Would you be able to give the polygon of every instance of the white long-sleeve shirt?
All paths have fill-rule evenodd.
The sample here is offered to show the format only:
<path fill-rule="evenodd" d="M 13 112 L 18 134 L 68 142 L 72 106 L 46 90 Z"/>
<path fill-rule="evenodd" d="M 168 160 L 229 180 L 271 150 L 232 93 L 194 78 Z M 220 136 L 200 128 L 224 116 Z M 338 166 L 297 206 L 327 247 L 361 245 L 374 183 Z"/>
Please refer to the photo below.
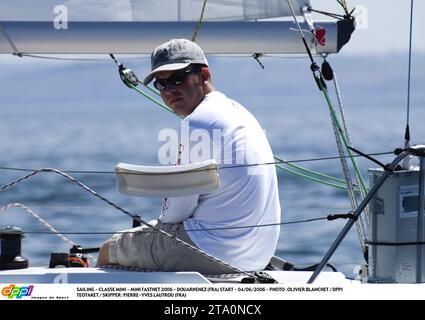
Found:
<path fill-rule="evenodd" d="M 165 199 L 159 220 L 164 223 L 177 223 L 182 221 L 186 230 L 236 227 L 280 223 L 280 209 L 276 173 L 274 165 L 242 166 L 248 164 L 266 163 L 274 161 L 271 149 L 263 130 L 257 121 L 244 107 L 217 91 L 213 91 L 206 96 L 193 112 L 181 122 L 181 156 L 179 160 L 181 164 L 197 162 L 213 158 L 219 165 L 220 186 L 215 192 Z M 280 226 L 267 226 L 269 227 L 215 230 L 189 231 L 188 235 L 199 248 L 243 270 L 261 270 L 266 266 L 275 251 L 279 235 Z"/>

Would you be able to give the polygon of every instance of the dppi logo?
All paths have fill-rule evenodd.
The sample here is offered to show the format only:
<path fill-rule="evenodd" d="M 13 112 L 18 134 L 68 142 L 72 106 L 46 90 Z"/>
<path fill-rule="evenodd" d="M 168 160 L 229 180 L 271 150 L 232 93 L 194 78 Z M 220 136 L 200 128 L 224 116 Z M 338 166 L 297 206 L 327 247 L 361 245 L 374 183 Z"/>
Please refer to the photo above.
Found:
<path fill-rule="evenodd" d="M 1 291 L 2 296 L 7 296 L 8 299 L 12 299 L 15 298 L 20 299 L 23 297 L 27 296 L 31 296 L 32 292 L 34 286 L 30 285 L 31 286 L 26 286 L 18 287 L 14 285 L 16 284 L 11 284 L 11 285 L 4 287 Z"/>

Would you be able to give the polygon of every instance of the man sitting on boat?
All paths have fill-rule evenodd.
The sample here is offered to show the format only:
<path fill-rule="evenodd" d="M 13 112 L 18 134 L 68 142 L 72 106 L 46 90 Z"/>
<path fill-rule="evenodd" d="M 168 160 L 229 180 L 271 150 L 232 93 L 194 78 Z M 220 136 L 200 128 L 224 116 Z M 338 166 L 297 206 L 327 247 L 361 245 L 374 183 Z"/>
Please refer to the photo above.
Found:
<path fill-rule="evenodd" d="M 220 188 L 209 193 L 164 199 L 160 216 L 154 223 L 156 227 L 243 271 L 261 271 L 269 262 L 275 251 L 279 235 L 280 208 L 276 174 L 274 165 L 251 165 L 274 162 L 273 155 L 265 134 L 256 119 L 240 104 L 228 98 L 213 87 L 207 60 L 202 50 L 196 43 L 183 39 L 174 39 L 155 48 L 151 57 L 151 71 L 144 80 L 145 86 L 155 79 L 154 86 L 158 89 L 165 104 L 182 117 L 181 127 L 189 132 L 206 132 L 210 142 L 208 154 L 220 165 Z M 159 271 L 196 271 L 206 274 L 228 273 L 235 272 L 228 267 L 199 253 L 148 227 L 143 226 L 115 235 L 104 243 L 99 254 L 98 265 L 115 264 Z M 195 162 L 193 155 L 200 155 L 194 151 L 195 142 L 180 136 L 179 158 L 176 164 L 185 164 Z M 270 225 L 263 227 L 254 227 L 260 225 Z"/>

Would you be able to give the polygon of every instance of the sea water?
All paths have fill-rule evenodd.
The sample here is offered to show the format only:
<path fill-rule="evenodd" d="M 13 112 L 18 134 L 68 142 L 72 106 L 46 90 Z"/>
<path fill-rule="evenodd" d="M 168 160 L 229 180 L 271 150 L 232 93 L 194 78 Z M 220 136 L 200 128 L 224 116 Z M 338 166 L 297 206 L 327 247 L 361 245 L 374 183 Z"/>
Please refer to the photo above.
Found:
<path fill-rule="evenodd" d="M 11 168 L 36 169 L 49 167 L 69 171 L 85 171 L 69 173 L 74 177 L 111 201 L 147 221 L 158 216 L 161 199 L 139 198 L 118 194 L 112 169 L 119 162 L 158 166 L 158 149 L 163 142 L 158 141 L 158 133 L 165 128 L 178 129 L 179 119 L 154 105 L 135 92 L 121 84 L 113 64 L 108 61 L 98 62 L 64 62 L 1 58 L 0 165 Z M 254 114 L 265 130 L 275 154 L 287 160 L 304 160 L 338 155 L 327 105 L 311 77 L 307 60 L 266 59 L 264 72 L 250 59 L 224 58 L 210 58 L 214 85 L 230 97 L 236 99 Z M 362 57 L 334 58 L 334 65 L 339 77 L 346 115 L 354 146 L 367 153 L 386 152 L 402 145 L 406 120 L 405 61 L 403 55 L 373 60 Z M 51 173 L 40 173 L 0 193 L 0 206 L 16 202 L 28 206 L 59 231 L 74 233 L 65 235 L 82 247 L 96 247 L 118 230 L 129 228 L 132 224 L 132 219 L 96 198 L 72 182 L 59 175 Z M 277 169 L 283 222 L 325 217 L 333 213 L 346 213 L 351 210 L 346 192 L 283 172 Z M 306 223 L 283 225 L 276 253 L 280 257 L 302 266 L 318 263 L 334 241 L 346 222 L 342 220 L 333 221 L 322 220 Z M 20 208 L 0 212 L 0 226 L 13 225 L 21 227 L 26 234 L 22 244 L 23 255 L 28 258 L 31 266 L 48 266 L 51 252 L 67 252 L 71 246 L 51 234 L 36 233 L 50 231 Z M 425 143 L 425 120 L 424 93 L 418 86 L 425 81 L 423 70 L 413 73 L 411 120 L 412 143 Z M 346 274 L 353 274 L 364 261 L 354 227 L 330 261 Z M 339 160 L 297 162 L 308 169 L 343 178 Z M 0 174 L 0 186 L 5 185 L 29 172 L 1 169 Z M 148 58 L 126 62 L 142 75 L 148 69 Z M 367 168 L 376 165 L 358 157 L 359 166 L 367 183 Z M 393 154 L 377 157 L 384 163 L 393 160 Z M 333 84 L 327 83 L 332 93 Z"/>

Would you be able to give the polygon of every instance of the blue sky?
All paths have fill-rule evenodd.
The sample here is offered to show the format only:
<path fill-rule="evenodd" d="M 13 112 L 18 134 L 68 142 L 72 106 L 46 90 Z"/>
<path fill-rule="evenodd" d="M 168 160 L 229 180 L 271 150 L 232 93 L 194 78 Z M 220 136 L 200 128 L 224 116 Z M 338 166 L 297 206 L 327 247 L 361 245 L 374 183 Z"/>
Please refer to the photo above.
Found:
<path fill-rule="evenodd" d="M 350 7 L 359 6 L 366 8 L 367 16 L 367 29 L 358 29 L 350 42 L 343 51 L 348 54 L 386 54 L 395 52 L 405 51 L 408 46 L 408 42 L 410 11 L 410 0 L 348 0 L 347 2 Z M 422 17 L 425 7 L 425 1 L 414 0 L 414 15 L 413 19 L 414 25 L 414 29 L 413 48 L 417 51 L 425 52 L 425 41 L 423 41 L 423 35 L 425 31 L 425 21 Z M 339 12 L 338 4 L 332 0 L 311 0 L 313 7 L 321 8 L 325 11 L 335 12 Z"/>

